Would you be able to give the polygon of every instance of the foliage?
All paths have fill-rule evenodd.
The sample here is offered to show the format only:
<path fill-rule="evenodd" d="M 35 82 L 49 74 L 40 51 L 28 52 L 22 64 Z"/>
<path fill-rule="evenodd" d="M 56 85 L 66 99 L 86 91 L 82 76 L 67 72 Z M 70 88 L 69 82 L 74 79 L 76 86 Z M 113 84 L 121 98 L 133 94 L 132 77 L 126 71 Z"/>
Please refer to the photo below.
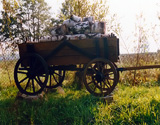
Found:
<path fill-rule="evenodd" d="M 69 18 L 70 18 L 71 15 L 75 15 L 80 17 L 84 17 L 89 16 L 95 16 L 96 20 L 98 17 L 94 14 L 94 15 L 92 14 L 95 13 L 95 11 L 96 10 L 100 9 L 97 5 L 96 7 L 96 3 L 98 3 L 98 1 L 96 0 L 95 3 L 91 4 L 88 0 L 66 0 L 63 4 L 62 2 L 62 7 L 61 12 L 59 16 L 59 18 L 65 20 Z M 94 9 L 95 9 L 94 12 L 93 12 L 92 12 L 94 7 Z M 103 5 L 98 5 L 101 6 Z M 103 16 L 104 18 L 104 15 Z"/>
<path fill-rule="evenodd" d="M 126 71 L 122 72 L 120 76 L 120 83 L 128 85 L 142 85 L 140 84 L 146 85 L 150 83 L 151 82 L 155 81 L 159 81 L 159 77 L 158 79 L 160 73 L 158 68 L 153 68 L 155 69 L 146 69 Z M 160 53 L 158 52 L 156 53 L 139 53 L 138 56 L 139 56 L 137 61 L 137 54 L 131 54 L 129 55 L 125 54 L 120 56 L 120 63 L 117 64 L 119 68 L 120 67 L 137 67 L 144 66 L 155 65 L 159 65 L 160 63 L 159 55 Z M 138 64 L 137 62 L 138 60 Z"/>
<path fill-rule="evenodd" d="M 15 86 L 14 77 L 14 67 L 17 61 L 18 60 L 10 60 L 9 62 L 7 58 L 5 58 L 5 61 L 0 61 L 0 78 L 1 76 L 0 81 L 0 91 L 2 87 L 3 88 L 7 88 L 11 86 Z M 11 58 L 10 56 L 9 58 Z"/>
<path fill-rule="evenodd" d="M 17 24 L 16 18 L 14 18 L 15 13 L 17 8 L 18 8 L 18 4 L 17 1 L 11 1 L 3 0 L 2 2 L 3 6 L 3 10 L 1 11 L 1 15 L 2 17 L 0 19 L 0 39 L 1 41 L 5 41 L 7 39 L 8 41 L 8 38 L 11 38 L 12 41 L 16 36 L 17 32 L 16 26 Z"/>
<path fill-rule="evenodd" d="M 151 54 L 153 56 L 150 56 L 149 51 L 149 41 L 152 36 L 150 34 L 150 30 L 147 25 L 146 20 L 144 17 L 143 13 L 140 13 L 140 14 L 136 16 L 137 21 L 135 25 L 135 29 L 134 36 L 132 40 L 134 44 L 134 54 L 131 56 L 126 56 L 126 59 L 124 60 L 122 59 L 121 65 L 124 67 L 128 66 L 129 67 L 136 67 L 150 65 L 155 65 L 160 63 L 159 58 L 159 53 L 153 55 Z M 153 81 L 155 81 L 157 77 L 159 70 L 155 69 L 151 70 L 142 70 L 138 71 L 136 70 L 130 71 L 123 73 L 123 77 L 122 80 L 124 83 L 124 81 L 133 85 L 135 85 L 147 83 Z"/>
<path fill-rule="evenodd" d="M 143 14 L 141 12 L 141 14 L 137 16 L 137 22 L 135 28 L 135 34 L 134 34 L 136 39 L 135 40 L 134 42 L 138 45 L 134 47 L 135 51 L 135 53 L 145 53 L 149 51 L 149 47 L 148 43 L 149 39 L 149 35 L 148 33 L 149 29 L 146 29 L 147 25 L 146 26 L 146 21 Z"/>
<path fill-rule="evenodd" d="M 90 6 L 90 4 L 89 6 L 90 2 L 86 0 L 67 0 L 62 3 L 62 7 L 60 13 L 58 17 L 63 20 L 65 20 L 69 18 L 70 18 L 71 15 L 75 15 L 81 17 L 87 16 L 89 13 L 88 14 Z"/>
<path fill-rule="evenodd" d="M 17 29 L 15 28 L 14 28 L 17 24 L 17 22 L 15 18 L 11 16 L 9 16 L 7 12 L 2 11 L 2 19 L 0 19 L 0 26 L 1 32 L 0 30 L 1 41 L 5 41 L 6 39 L 11 38 L 11 40 L 15 38 L 17 33 Z"/>
<path fill-rule="evenodd" d="M 42 35 L 46 34 L 44 33 L 46 28 L 50 23 L 50 16 L 49 9 L 51 8 L 46 5 L 48 4 L 43 1 L 45 0 L 33 0 L 35 1 L 29 0 L 23 0 L 22 2 L 22 6 L 20 8 L 20 13 L 21 11 L 20 15 L 16 15 L 18 16 L 20 21 L 24 21 L 24 25 L 26 26 L 22 26 L 22 30 L 26 31 L 28 35 L 26 36 L 28 40 L 37 41 L 39 41 L 39 39 Z"/>
<path fill-rule="evenodd" d="M 96 0 L 93 2 L 92 3 L 87 0 L 66 0 L 62 5 L 61 11 L 59 15 L 59 18 L 63 20 L 65 20 L 69 18 L 70 18 L 71 15 L 75 15 L 81 17 L 94 16 L 95 18 L 95 20 L 104 21 L 105 21 L 106 16 L 108 13 L 108 6 L 106 6 L 106 0 L 105 1 L 99 0 L 101 1 L 97 0 Z"/>
<path fill-rule="evenodd" d="M 12 37 L 11 41 L 12 40 L 16 38 L 22 40 L 23 42 L 30 41 L 39 41 L 39 40 L 41 36 L 46 34 L 47 30 L 46 29 L 50 24 L 50 19 L 49 9 L 51 8 L 46 5 L 48 4 L 44 2 L 44 0 L 23 0 L 19 3 L 21 4 L 15 8 L 11 3 L 13 2 L 11 2 L 5 3 L 7 2 L 3 2 L 4 11 L 2 11 L 3 15 L 4 15 L 0 22 L 0 26 L 2 27 L 1 35 L 3 35 L 6 39 Z M 6 6 L 12 6 L 7 8 Z M 13 10 L 15 11 L 12 11 Z M 5 34 L 7 35 L 4 35 Z"/>

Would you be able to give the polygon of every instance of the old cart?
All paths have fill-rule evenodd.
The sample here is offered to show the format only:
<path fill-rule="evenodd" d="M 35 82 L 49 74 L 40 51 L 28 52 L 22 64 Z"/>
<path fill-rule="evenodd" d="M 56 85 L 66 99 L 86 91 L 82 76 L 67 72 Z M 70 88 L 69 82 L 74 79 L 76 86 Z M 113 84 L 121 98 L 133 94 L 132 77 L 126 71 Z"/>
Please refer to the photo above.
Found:
<path fill-rule="evenodd" d="M 16 64 L 14 72 L 14 76 L 15 82 L 20 92 L 29 95 L 35 95 L 41 93 L 45 87 L 50 88 L 54 88 L 61 85 L 64 79 L 65 75 L 65 71 L 69 70 L 72 71 L 83 71 L 83 79 L 86 89 L 92 94 L 96 96 L 105 96 L 111 93 L 114 89 L 118 82 L 119 76 L 119 72 L 115 64 L 118 60 L 119 52 L 119 40 L 115 37 L 108 37 L 104 38 L 76 40 L 50 41 L 52 42 L 28 43 L 18 44 L 20 58 Z"/>

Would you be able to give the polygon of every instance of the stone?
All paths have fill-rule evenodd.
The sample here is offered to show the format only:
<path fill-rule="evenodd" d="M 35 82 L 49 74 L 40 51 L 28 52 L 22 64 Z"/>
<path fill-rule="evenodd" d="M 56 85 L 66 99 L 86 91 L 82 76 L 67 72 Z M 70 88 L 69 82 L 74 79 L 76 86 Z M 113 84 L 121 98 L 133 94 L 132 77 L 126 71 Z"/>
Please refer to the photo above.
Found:
<path fill-rule="evenodd" d="M 34 100 L 38 100 L 38 99 L 42 100 L 44 97 L 44 92 L 41 93 L 37 95 L 27 95 L 20 92 L 18 92 L 16 98 L 17 99 L 22 99 L 31 101 Z"/>

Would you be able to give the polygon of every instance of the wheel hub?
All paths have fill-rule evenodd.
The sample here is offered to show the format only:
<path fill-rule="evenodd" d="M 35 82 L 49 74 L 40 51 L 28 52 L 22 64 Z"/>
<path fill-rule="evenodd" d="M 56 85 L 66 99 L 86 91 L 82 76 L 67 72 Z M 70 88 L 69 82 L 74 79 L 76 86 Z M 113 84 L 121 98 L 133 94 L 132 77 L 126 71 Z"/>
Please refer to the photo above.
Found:
<path fill-rule="evenodd" d="M 27 74 L 27 77 L 31 79 L 35 78 L 35 73 L 31 71 L 30 70 Z"/>
<path fill-rule="evenodd" d="M 54 74 L 54 70 L 53 69 L 49 69 L 49 73 L 50 75 Z"/>
<path fill-rule="evenodd" d="M 104 75 L 100 72 L 98 72 L 95 77 L 95 79 L 98 81 L 96 82 L 100 82 L 103 81 L 104 77 Z"/>

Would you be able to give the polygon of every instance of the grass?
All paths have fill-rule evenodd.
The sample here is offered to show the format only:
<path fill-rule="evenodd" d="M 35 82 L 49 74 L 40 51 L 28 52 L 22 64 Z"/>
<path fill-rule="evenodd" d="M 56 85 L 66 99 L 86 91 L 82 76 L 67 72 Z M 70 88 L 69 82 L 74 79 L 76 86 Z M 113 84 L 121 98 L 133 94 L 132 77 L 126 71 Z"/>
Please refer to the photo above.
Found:
<path fill-rule="evenodd" d="M 14 85 L 14 68 L 17 60 L 12 60 L 8 61 L 0 61 L 0 91 L 2 87 L 3 88 L 7 88 L 7 87 L 12 85 L 13 87 Z"/>
<path fill-rule="evenodd" d="M 160 95 L 159 86 L 149 87 L 140 86 L 132 87 L 120 86 L 118 91 L 115 93 L 114 97 L 114 101 L 113 103 L 109 105 L 105 105 L 101 104 L 97 114 L 96 115 L 96 124 L 160 124 L 160 99 Z"/>
<path fill-rule="evenodd" d="M 93 125 L 91 124 L 97 125 L 101 124 L 103 125 L 110 124 L 108 125 L 117 124 L 121 124 L 119 125 L 128 124 L 160 124 L 160 90 L 159 92 L 160 87 L 158 85 L 152 86 L 134 86 L 132 87 L 119 84 L 116 90 L 113 95 L 113 102 L 109 103 L 105 103 L 103 99 L 100 99 L 89 94 L 85 89 L 79 90 L 75 90 L 75 88 L 67 87 L 64 88 L 65 93 L 63 96 L 56 91 L 52 92 L 48 92 L 45 96 L 45 98 L 37 100 L 31 101 L 24 100 L 18 99 L 16 97 L 18 91 L 16 87 L 9 87 L 0 91 L 0 124 L 46 124 L 51 125 L 49 124 L 60 125 L 64 124 L 67 125 L 82 125 L 86 124 Z"/>
<path fill-rule="evenodd" d="M 117 88 L 113 95 L 113 102 L 107 103 L 102 99 L 93 96 L 88 93 L 84 87 L 78 86 L 74 80 L 74 73 L 67 72 L 64 83 L 63 82 L 65 94 L 63 95 L 59 94 L 56 90 L 56 88 L 54 92 L 48 92 L 43 99 L 36 100 L 32 101 L 17 99 L 17 94 L 18 90 L 15 86 L 13 76 L 11 76 L 11 82 L 6 82 L 8 78 L 8 73 L 4 67 L 0 67 L 0 77 L 1 75 L 0 84 L 0 124 L 26 124 L 31 125 L 35 124 L 46 125 L 87 125 L 111 125 L 118 124 L 122 125 L 131 124 L 135 124 L 160 125 L 160 97 L 159 74 L 159 69 L 147 70 L 137 71 L 136 80 L 140 82 L 135 86 L 131 86 L 133 79 L 133 73 L 128 71 L 121 74 L 120 80 L 122 84 L 118 84 Z M 9 74 L 13 74 L 13 65 L 15 65 L 15 61 L 8 61 L 7 63 Z M 0 65 L 7 65 L 3 62 L 0 62 Z"/>
<path fill-rule="evenodd" d="M 48 93 L 46 96 L 47 99 L 43 100 L 29 101 L 23 100 L 19 100 L 15 99 L 16 95 L 14 92 L 16 88 L 11 88 L 13 89 L 12 96 L 9 98 L 4 99 L 4 97 L 1 97 L 1 105 L 0 106 L 1 111 L 0 118 L 0 124 L 11 124 L 9 123 L 16 124 L 33 124 L 31 123 L 38 124 L 66 124 L 91 123 L 93 118 L 92 108 L 96 106 L 96 103 L 98 99 L 90 95 L 84 91 L 72 91 L 69 89 L 65 89 L 66 93 L 65 95 L 61 95 L 55 92 L 56 93 Z M 10 93 L 3 90 L 1 96 L 3 96 L 8 95 L 5 93 Z M 8 115 L 10 118 L 7 119 Z M 9 111 L 9 116 L 8 114 Z"/>

